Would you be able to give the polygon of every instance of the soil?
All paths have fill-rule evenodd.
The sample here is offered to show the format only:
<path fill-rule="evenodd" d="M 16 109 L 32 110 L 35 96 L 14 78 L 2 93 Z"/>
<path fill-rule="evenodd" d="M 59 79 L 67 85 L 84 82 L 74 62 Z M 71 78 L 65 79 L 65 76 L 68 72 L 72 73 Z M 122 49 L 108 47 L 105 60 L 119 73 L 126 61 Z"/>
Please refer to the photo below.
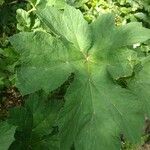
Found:
<path fill-rule="evenodd" d="M 9 109 L 16 106 L 21 106 L 23 103 L 22 97 L 21 95 L 15 87 L 11 87 L 3 91 L 2 92 L 2 97 L 3 97 L 1 102 L 0 105 L 0 119 L 3 119 L 7 117 L 8 115 L 8 109 Z"/>

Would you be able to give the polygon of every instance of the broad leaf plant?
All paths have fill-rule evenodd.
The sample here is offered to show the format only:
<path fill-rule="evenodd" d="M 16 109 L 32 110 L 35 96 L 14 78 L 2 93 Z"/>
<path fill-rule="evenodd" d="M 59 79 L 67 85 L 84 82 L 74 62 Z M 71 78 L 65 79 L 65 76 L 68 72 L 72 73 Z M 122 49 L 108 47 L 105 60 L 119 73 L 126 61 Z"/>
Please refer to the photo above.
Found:
<path fill-rule="evenodd" d="M 62 108 L 57 110 L 55 113 L 51 110 L 47 111 L 47 117 L 48 121 L 44 120 L 44 116 L 41 116 L 44 110 L 42 102 L 39 106 L 42 110 L 38 111 L 38 115 L 34 115 L 35 105 L 31 105 L 28 113 L 33 113 L 30 127 L 30 142 L 24 143 L 20 141 L 20 147 L 24 147 L 23 144 L 29 148 L 38 150 L 53 150 L 57 149 L 62 150 L 69 150 L 73 146 L 75 150 L 119 150 L 121 146 L 120 134 L 123 134 L 126 139 L 134 143 L 138 142 L 141 136 L 143 129 L 144 121 L 144 117 L 150 115 L 150 58 L 140 56 L 136 50 L 132 48 L 133 44 L 144 42 L 150 39 L 150 30 L 146 28 L 142 27 L 141 23 L 134 22 L 121 26 L 116 26 L 114 15 L 110 14 L 103 14 L 92 23 L 88 24 L 80 11 L 70 6 L 65 6 L 64 10 L 60 10 L 54 7 L 48 6 L 41 11 L 36 10 L 36 13 L 41 22 L 47 26 L 47 30 L 32 32 L 22 32 L 10 37 L 10 41 L 14 48 L 20 55 L 20 59 L 21 65 L 17 67 L 17 81 L 16 85 L 23 95 L 27 95 L 42 90 L 47 93 L 59 88 L 73 73 L 74 79 L 68 88 L 64 98 L 65 102 Z M 31 144 L 35 137 L 39 138 L 49 132 L 55 119 L 55 125 L 58 125 L 57 144 L 56 148 L 50 145 L 54 137 L 49 138 L 40 142 L 34 142 L 38 145 Z M 54 116 L 57 111 L 58 117 L 49 117 L 51 112 Z M 13 116 L 10 120 L 16 126 L 19 124 L 14 122 Z M 36 104 L 36 98 L 34 97 L 34 102 Z M 41 124 L 38 124 L 39 120 L 41 120 Z M 21 115 L 26 116 L 25 112 Z"/>

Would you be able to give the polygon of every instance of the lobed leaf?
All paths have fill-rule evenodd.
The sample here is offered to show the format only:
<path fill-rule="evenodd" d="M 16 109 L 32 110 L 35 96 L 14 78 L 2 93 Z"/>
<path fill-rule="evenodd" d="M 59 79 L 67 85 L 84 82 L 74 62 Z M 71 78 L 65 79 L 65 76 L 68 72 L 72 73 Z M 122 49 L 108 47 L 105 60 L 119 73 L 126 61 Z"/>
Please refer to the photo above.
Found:
<path fill-rule="evenodd" d="M 131 23 L 117 28 L 114 23 L 114 17 L 110 14 L 106 14 L 99 17 L 94 23 L 90 24 L 87 23 L 79 11 L 69 6 L 66 6 L 63 12 L 55 8 L 49 7 L 37 13 L 39 17 L 53 32 L 54 36 L 44 32 L 26 33 L 20 33 L 10 38 L 11 43 L 21 56 L 21 67 L 18 68 L 17 79 L 17 85 L 24 95 L 27 94 L 32 93 L 40 89 L 51 91 L 60 86 L 72 72 L 75 76 L 73 82 L 70 86 L 65 96 L 65 104 L 59 116 L 60 142 L 60 146 L 61 150 L 69 150 L 74 143 L 74 145 L 76 150 L 100 150 L 98 149 L 107 150 L 119 150 L 121 143 L 119 139 L 121 134 L 124 134 L 127 139 L 133 142 L 137 142 L 140 138 L 144 121 L 145 110 L 142 99 L 135 91 L 135 89 L 129 88 L 130 84 L 129 82 L 127 88 L 123 88 L 114 81 L 122 77 L 129 77 L 135 72 L 134 68 L 140 61 L 135 51 L 129 50 L 128 46 L 150 39 L 150 30 L 142 27 L 140 23 Z M 149 84 L 147 84 L 147 89 L 149 88 Z"/>

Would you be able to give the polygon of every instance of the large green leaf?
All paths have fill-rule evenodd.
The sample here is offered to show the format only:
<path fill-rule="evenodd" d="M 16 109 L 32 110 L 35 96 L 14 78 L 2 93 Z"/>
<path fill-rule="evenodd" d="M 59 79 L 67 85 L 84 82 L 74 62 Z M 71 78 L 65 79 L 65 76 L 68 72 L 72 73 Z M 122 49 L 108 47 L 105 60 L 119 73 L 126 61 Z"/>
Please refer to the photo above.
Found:
<path fill-rule="evenodd" d="M 53 31 L 54 37 L 47 33 L 42 32 L 28 33 L 21 33 L 9 38 L 15 48 L 21 55 L 21 61 L 22 65 L 18 69 L 17 78 L 18 80 L 17 85 L 23 94 L 28 94 L 41 89 L 52 91 L 63 83 L 72 72 L 75 76 L 73 82 L 70 86 L 65 96 L 66 101 L 64 107 L 60 113 L 59 125 L 60 129 L 60 142 L 61 150 L 69 150 L 72 145 L 74 144 L 76 150 L 100 150 L 98 149 L 107 150 L 120 150 L 120 142 L 119 138 L 120 134 L 124 134 L 127 139 L 133 142 L 137 142 L 140 138 L 141 133 L 144 120 L 144 115 L 143 102 L 135 93 L 133 89 L 122 88 L 115 80 L 124 77 L 130 77 L 133 73 L 135 67 L 139 61 L 136 52 L 129 50 L 127 46 L 150 39 L 150 30 L 144 28 L 138 23 L 131 23 L 121 27 L 115 27 L 113 15 L 109 14 L 102 15 L 93 23 L 88 25 L 79 11 L 69 6 L 67 6 L 64 11 L 60 11 L 54 8 L 48 7 L 41 12 L 37 12 L 41 20 Z"/>
<path fill-rule="evenodd" d="M 46 96 L 42 96 L 42 94 L 31 94 L 25 101 L 25 106 L 12 109 L 10 112 L 9 123 L 14 124 L 12 125 L 18 126 L 15 137 L 16 139 L 9 149 L 13 150 L 17 149 L 18 150 L 33 148 L 31 149 L 38 150 L 43 149 L 52 150 L 59 149 L 58 137 L 57 136 L 53 134 L 53 127 L 57 118 L 58 112 L 61 106 L 61 102 L 59 104 L 57 100 L 47 100 Z"/>
<path fill-rule="evenodd" d="M 8 150 L 9 147 L 14 140 L 14 136 L 16 128 L 15 126 L 10 125 L 6 122 L 0 122 L 0 150 Z"/>

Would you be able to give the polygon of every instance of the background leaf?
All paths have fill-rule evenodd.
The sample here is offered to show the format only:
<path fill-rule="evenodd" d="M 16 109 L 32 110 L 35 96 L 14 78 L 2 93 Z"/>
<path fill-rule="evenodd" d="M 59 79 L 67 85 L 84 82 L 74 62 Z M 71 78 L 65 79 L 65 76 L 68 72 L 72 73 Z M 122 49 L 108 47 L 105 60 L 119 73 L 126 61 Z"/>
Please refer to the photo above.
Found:
<path fill-rule="evenodd" d="M 14 136 L 16 128 L 15 126 L 10 125 L 6 122 L 0 122 L 0 134 L 1 132 L 0 137 L 0 149 L 3 150 L 8 150 L 9 147 L 14 140 Z"/>

